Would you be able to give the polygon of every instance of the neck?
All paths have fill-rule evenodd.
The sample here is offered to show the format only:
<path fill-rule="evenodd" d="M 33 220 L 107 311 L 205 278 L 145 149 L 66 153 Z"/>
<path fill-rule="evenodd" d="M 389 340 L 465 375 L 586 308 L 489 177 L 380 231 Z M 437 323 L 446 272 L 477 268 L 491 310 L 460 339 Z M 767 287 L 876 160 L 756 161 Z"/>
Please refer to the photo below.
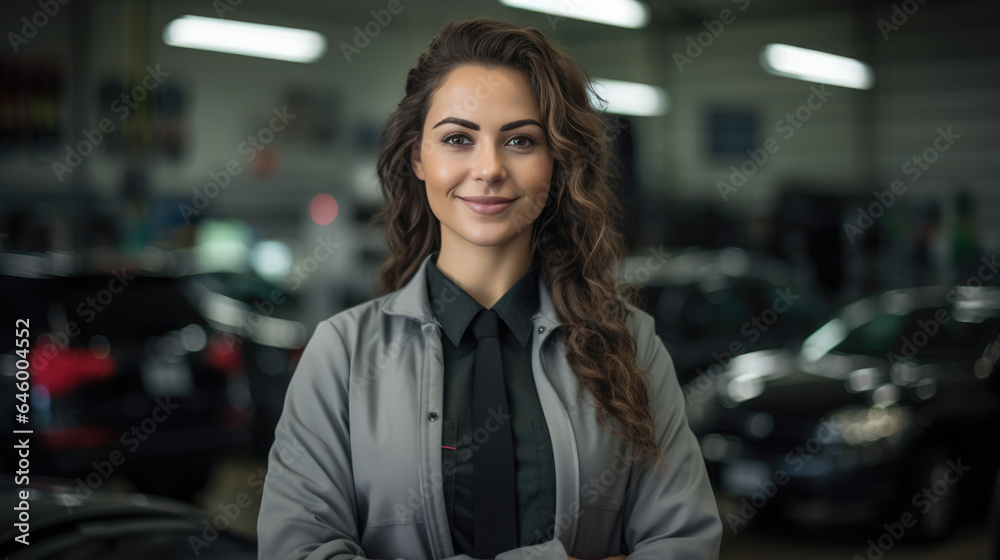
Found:
<path fill-rule="evenodd" d="M 440 271 L 459 286 L 485 308 L 491 308 L 527 271 L 531 265 L 530 242 L 530 228 L 506 244 L 491 246 L 481 246 L 468 242 L 442 226 L 442 239 L 441 248 L 435 264 Z"/>

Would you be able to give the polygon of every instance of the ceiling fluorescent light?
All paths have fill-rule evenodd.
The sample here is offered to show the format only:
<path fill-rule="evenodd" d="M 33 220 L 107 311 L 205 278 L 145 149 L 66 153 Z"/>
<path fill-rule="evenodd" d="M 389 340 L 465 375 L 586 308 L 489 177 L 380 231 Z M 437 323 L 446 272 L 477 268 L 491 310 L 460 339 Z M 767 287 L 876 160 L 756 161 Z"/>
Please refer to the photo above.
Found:
<path fill-rule="evenodd" d="M 500 0 L 500 3 L 512 7 L 549 14 L 561 17 L 588 21 L 627 28 L 643 28 L 649 23 L 650 16 L 649 9 L 644 3 L 634 0 Z"/>
<path fill-rule="evenodd" d="M 769 44 L 762 49 L 760 58 L 764 70 L 770 74 L 813 82 L 860 89 L 870 89 L 874 82 L 874 73 L 870 66 L 858 60 L 822 52 L 784 44 Z"/>
<path fill-rule="evenodd" d="M 600 79 L 594 79 L 592 85 L 598 95 L 608 102 L 603 110 L 609 113 L 636 116 L 657 116 L 664 115 L 667 111 L 669 103 L 669 97 L 666 91 L 658 87 L 639 83 Z M 591 104 L 601 109 L 599 100 L 591 96 Z"/>
<path fill-rule="evenodd" d="M 167 45 L 304 63 L 313 62 L 320 58 L 326 51 L 326 38 L 320 33 L 307 30 L 189 15 L 185 15 L 171 22 L 164 28 L 163 39 Z"/>

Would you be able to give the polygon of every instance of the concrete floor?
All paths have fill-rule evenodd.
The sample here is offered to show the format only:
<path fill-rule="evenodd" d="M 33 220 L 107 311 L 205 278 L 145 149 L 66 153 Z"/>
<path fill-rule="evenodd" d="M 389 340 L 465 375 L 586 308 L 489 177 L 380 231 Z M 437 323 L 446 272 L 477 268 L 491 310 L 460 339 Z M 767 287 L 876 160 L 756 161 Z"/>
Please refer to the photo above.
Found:
<path fill-rule="evenodd" d="M 862 537 L 838 541 L 798 535 L 793 532 L 787 534 L 765 534 L 748 529 L 735 536 L 726 528 L 719 560 L 878 560 L 868 557 L 866 539 Z M 232 512 L 232 504 L 250 502 L 246 508 L 240 508 L 240 514 L 232 523 L 230 531 L 254 537 L 257 514 L 260 506 L 259 481 L 265 464 L 262 460 L 234 458 L 221 463 L 205 491 L 198 496 L 197 503 L 210 514 L 216 515 L 227 505 Z M 984 523 L 978 526 L 964 529 L 945 542 L 933 545 L 906 542 L 905 536 L 883 555 L 880 560 L 982 560 L 988 558 L 990 536 Z"/>

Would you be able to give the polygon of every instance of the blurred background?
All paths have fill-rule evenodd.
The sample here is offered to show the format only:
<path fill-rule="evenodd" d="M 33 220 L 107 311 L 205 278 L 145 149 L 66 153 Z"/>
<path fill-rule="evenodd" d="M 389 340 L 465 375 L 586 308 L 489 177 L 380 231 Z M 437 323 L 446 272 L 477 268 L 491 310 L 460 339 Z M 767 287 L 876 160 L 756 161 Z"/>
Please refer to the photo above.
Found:
<path fill-rule="evenodd" d="M 22 557 L 255 557 L 253 539 L 267 454 L 289 378 L 316 322 L 373 297 L 373 271 L 385 255 L 383 232 L 367 224 L 382 202 L 374 169 L 379 128 L 402 97 L 405 76 L 432 37 L 450 20 L 486 16 L 535 27 L 578 59 L 606 101 L 631 252 L 622 277 L 644 285 L 644 302 L 676 364 L 692 428 L 699 437 L 725 523 L 722 558 L 985 558 L 995 545 L 1000 379 L 1000 74 L 999 3 L 982 1 L 684 0 L 519 2 L 378 0 L 362 2 L 291 0 L 13 0 L 0 5 L 6 44 L 0 50 L 0 307 L 6 334 L 0 344 L 3 503 L 16 504 L 14 430 L 31 428 L 32 552 L 11 542 L 18 532 L 4 523 L 0 551 Z M 32 375 L 29 392 L 16 385 L 24 364 Z"/>

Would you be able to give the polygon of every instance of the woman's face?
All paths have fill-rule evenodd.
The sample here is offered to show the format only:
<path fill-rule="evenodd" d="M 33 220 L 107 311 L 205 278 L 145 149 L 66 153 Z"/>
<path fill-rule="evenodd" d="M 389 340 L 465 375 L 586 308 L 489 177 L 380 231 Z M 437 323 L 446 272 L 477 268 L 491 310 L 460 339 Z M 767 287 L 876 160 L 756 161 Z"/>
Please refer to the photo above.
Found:
<path fill-rule="evenodd" d="M 411 150 L 411 160 L 416 177 L 425 182 L 430 207 L 442 226 L 442 245 L 458 241 L 483 246 L 503 245 L 524 235 L 530 238 L 531 226 L 544 207 L 552 175 L 554 160 L 548 146 L 537 103 L 527 78 L 517 70 L 466 65 L 453 69 L 433 95 L 423 127 L 421 141 Z"/>

